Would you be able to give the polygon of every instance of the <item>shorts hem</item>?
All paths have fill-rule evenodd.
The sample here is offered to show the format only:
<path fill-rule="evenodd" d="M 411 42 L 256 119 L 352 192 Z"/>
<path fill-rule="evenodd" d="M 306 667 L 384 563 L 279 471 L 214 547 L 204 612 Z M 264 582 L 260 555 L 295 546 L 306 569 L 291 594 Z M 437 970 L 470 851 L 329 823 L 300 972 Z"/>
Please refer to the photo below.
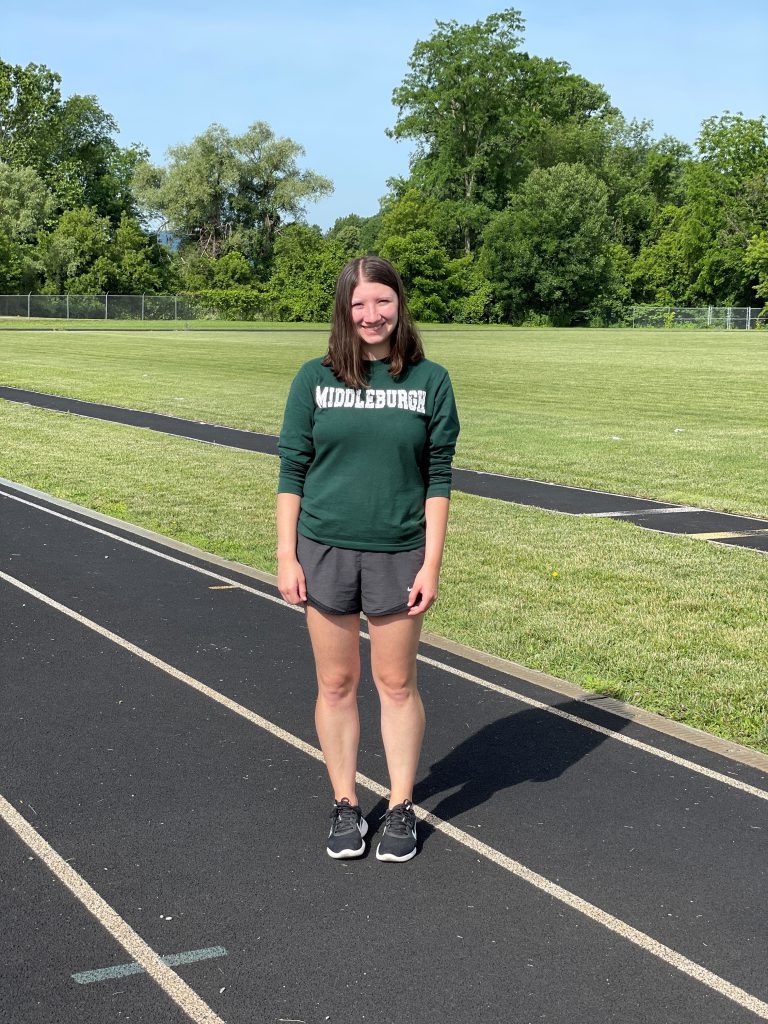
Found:
<path fill-rule="evenodd" d="M 364 609 L 363 612 L 367 617 L 381 617 L 391 615 L 408 610 L 409 606 L 405 603 L 388 610 L 382 611 L 370 612 Z"/>
<path fill-rule="evenodd" d="M 343 610 L 335 609 L 323 604 L 315 599 L 307 595 L 306 603 L 314 608 L 327 614 L 339 615 L 360 614 L 362 608 Z"/>

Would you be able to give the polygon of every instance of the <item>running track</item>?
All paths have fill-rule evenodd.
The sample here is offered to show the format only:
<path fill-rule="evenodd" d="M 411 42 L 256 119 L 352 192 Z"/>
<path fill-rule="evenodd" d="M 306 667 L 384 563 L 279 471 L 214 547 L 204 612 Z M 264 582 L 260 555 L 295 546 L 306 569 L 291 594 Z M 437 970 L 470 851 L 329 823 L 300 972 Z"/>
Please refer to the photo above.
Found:
<path fill-rule="evenodd" d="M 0 752 L 2 963 L 0 1019 L 4 1024 L 209 1021 L 456 1024 L 472 1021 L 565 1024 L 739 1024 L 768 1019 L 767 925 L 768 759 L 678 728 L 675 736 L 591 702 L 566 696 L 567 686 L 482 658 L 423 644 L 419 675 L 430 722 L 416 796 L 422 811 L 420 855 L 408 865 L 332 861 L 323 853 L 329 794 L 311 725 L 312 663 L 302 615 L 280 602 L 271 578 L 4 482 L 0 487 L 0 612 L 4 626 Z M 363 685 L 362 803 L 374 828 L 384 806 L 384 772 L 369 678 Z M 142 973 L 114 976 L 120 964 L 143 964 Z M 83 982 L 82 973 L 103 970 L 102 980 Z"/>
<path fill-rule="evenodd" d="M 585 517 L 607 517 L 623 520 L 651 530 L 694 537 L 728 545 L 736 545 L 768 553 L 768 520 L 606 492 L 484 472 L 453 468 L 453 489 L 481 496 Z M 88 402 L 72 398 L 0 385 L 0 399 L 140 427 L 204 442 L 277 455 L 277 438 L 272 435 L 132 409 Z"/>

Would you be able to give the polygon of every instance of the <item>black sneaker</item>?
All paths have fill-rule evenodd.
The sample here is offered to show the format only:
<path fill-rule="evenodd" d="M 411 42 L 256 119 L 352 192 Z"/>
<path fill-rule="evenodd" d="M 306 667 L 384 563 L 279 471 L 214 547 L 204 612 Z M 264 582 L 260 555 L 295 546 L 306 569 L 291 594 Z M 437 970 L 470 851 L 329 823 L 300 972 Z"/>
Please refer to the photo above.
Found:
<path fill-rule="evenodd" d="M 351 804 L 348 798 L 344 798 L 340 801 L 335 801 L 331 814 L 332 822 L 327 844 L 327 854 L 334 859 L 353 858 L 361 856 L 365 851 L 364 837 L 368 830 L 368 825 L 360 810 L 359 806 Z"/>
<path fill-rule="evenodd" d="M 416 840 L 416 818 L 411 801 L 405 801 L 388 810 L 384 816 L 385 822 L 383 834 L 375 855 L 379 861 L 403 862 L 415 857 L 417 851 Z"/>

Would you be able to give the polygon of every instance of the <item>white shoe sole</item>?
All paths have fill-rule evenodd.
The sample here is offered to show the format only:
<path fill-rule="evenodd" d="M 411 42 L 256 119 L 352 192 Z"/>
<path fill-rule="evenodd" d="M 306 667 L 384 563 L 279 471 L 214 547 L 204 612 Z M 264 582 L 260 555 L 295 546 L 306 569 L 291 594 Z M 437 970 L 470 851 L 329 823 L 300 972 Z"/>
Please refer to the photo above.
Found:
<path fill-rule="evenodd" d="M 379 854 L 379 848 L 377 848 L 376 855 L 377 860 L 384 862 L 395 862 L 400 863 L 408 861 L 416 856 L 417 850 L 415 847 L 412 851 L 403 856 L 397 856 L 393 854 Z"/>
<path fill-rule="evenodd" d="M 359 828 L 360 830 L 361 843 L 360 847 L 352 850 L 345 850 L 338 852 L 333 851 L 327 847 L 327 854 L 334 859 L 350 859 L 359 857 L 363 855 L 365 851 L 365 845 L 364 838 L 368 831 L 368 825 L 366 820 L 362 817 Z"/>

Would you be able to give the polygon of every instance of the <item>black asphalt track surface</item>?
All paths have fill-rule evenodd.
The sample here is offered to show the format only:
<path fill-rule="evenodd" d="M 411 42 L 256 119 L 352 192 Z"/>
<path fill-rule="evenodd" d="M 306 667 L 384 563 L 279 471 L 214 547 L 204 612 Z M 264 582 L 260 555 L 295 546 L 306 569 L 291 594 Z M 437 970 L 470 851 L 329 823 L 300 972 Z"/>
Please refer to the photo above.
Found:
<path fill-rule="evenodd" d="M 624 520 L 656 531 L 693 535 L 713 533 L 719 535 L 710 539 L 768 552 L 768 520 L 695 509 L 666 502 L 483 472 L 453 468 L 453 486 L 456 490 L 481 496 L 576 515 L 601 515 Z M 20 403 L 144 428 L 214 444 L 277 455 L 277 440 L 276 436 L 159 414 L 87 402 L 70 398 L 0 385 L 0 398 Z"/>
<path fill-rule="evenodd" d="M 452 838 L 422 823 L 420 853 L 407 865 L 381 865 L 371 853 L 359 861 L 333 862 L 324 853 L 330 790 L 321 763 L 8 582 L 0 579 L 0 620 L 3 624 L 0 792 L 160 955 L 222 945 L 228 955 L 175 969 L 228 1024 L 259 1022 L 499 1022 L 719 1024 L 767 1019 L 689 976 Z M 762 1001 L 768 1001 L 766 900 L 768 801 L 621 741 L 627 736 L 766 792 L 768 774 L 463 658 L 424 646 L 426 656 L 511 690 L 498 694 L 442 668 L 419 663 L 420 683 L 429 723 L 415 800 L 437 816 L 650 936 Z M 313 667 L 304 618 L 282 604 L 195 572 L 195 565 L 275 597 L 276 590 L 261 582 L 3 486 L 0 490 L 0 569 L 312 744 Z M 5 824 L 0 827 L 1 1021 L 16 1024 L 47 1022 L 171 1022 L 188 1019 L 145 974 L 77 986 L 70 975 L 131 960 Z M 372 684 L 366 669 L 361 696 L 361 772 L 386 785 Z M 374 834 L 385 803 L 363 788 L 359 794 Z M 567 711 L 582 722 L 565 721 L 546 708 Z M 590 720 L 609 729 L 609 737 L 586 728 Z"/>

